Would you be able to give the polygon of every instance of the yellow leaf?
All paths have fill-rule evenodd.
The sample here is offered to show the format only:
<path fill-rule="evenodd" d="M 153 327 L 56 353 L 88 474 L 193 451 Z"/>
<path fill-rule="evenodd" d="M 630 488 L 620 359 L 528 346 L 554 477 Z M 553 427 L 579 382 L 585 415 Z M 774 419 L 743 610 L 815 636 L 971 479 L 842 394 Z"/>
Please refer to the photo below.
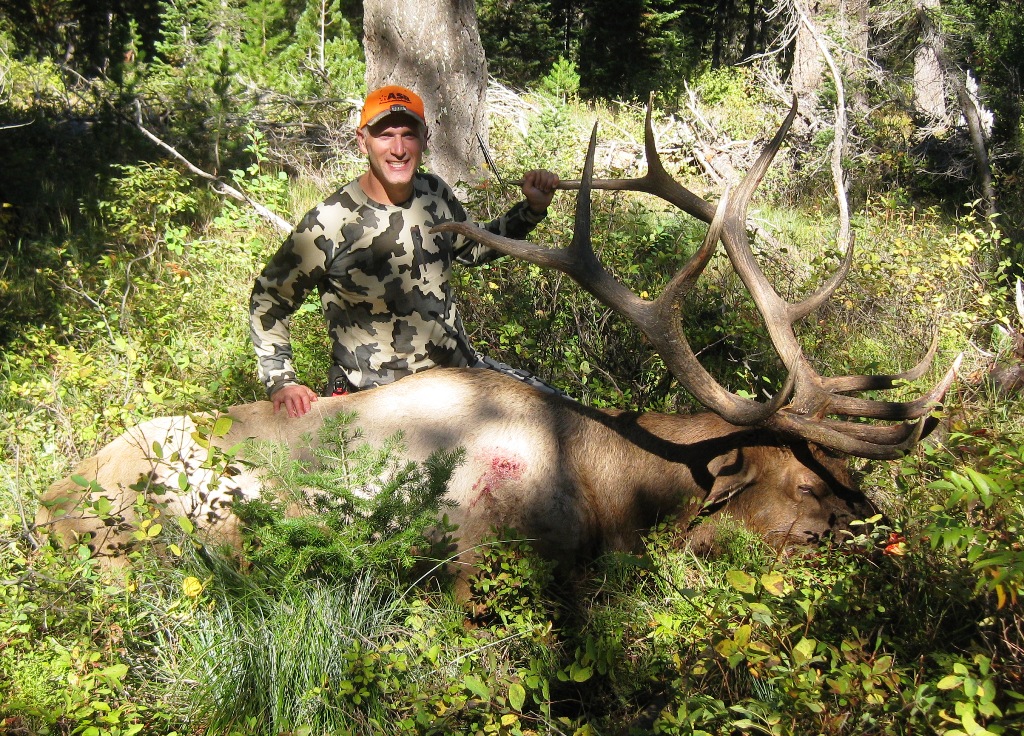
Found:
<path fill-rule="evenodd" d="M 729 570 L 726 574 L 726 578 L 729 584 L 736 590 L 742 593 L 747 593 L 752 594 L 755 589 L 755 580 L 752 576 L 741 570 Z"/>
<path fill-rule="evenodd" d="M 785 579 L 782 574 L 775 572 L 770 573 L 766 573 L 761 576 L 761 582 L 765 589 L 771 594 L 778 597 L 785 595 L 786 589 Z"/>
<path fill-rule="evenodd" d="M 722 657 L 727 658 L 735 654 L 738 650 L 736 642 L 730 639 L 725 639 L 715 644 L 714 648 Z"/>
<path fill-rule="evenodd" d="M 184 595 L 190 598 L 195 598 L 202 593 L 204 587 L 202 582 L 197 578 L 193 576 L 189 576 L 183 580 L 182 585 Z"/>

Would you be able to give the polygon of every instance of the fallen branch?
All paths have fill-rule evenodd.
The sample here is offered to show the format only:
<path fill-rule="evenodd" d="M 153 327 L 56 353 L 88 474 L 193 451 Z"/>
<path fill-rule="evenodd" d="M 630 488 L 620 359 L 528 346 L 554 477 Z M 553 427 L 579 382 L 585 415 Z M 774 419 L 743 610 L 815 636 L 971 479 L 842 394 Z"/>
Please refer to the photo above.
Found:
<path fill-rule="evenodd" d="M 279 216 L 267 207 L 251 198 L 243 192 L 229 185 L 217 177 L 197 167 L 171 146 L 147 129 L 143 124 L 141 106 L 136 99 L 135 107 L 136 111 L 136 126 L 146 137 L 183 164 L 194 174 L 212 182 L 214 191 L 218 193 L 246 203 L 265 220 L 276 226 L 285 235 L 290 234 L 293 228 L 290 223 Z"/>

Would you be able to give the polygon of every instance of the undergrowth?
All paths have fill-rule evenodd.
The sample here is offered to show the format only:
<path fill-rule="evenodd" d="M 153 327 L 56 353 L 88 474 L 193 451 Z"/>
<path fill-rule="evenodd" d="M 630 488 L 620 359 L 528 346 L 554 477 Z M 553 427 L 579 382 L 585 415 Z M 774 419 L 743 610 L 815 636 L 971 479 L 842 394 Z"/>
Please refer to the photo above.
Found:
<path fill-rule="evenodd" d="M 248 342 L 245 305 L 252 280 L 281 237 L 246 210 L 202 193 L 170 163 L 140 160 L 117 167 L 79 241 L 36 234 L 22 246 L 38 256 L 38 291 L 54 319 L 33 320 L 6 338 L 0 382 L 0 731 L 16 734 L 128 734 L 530 733 L 1009 734 L 1021 731 L 1024 682 L 1020 479 L 1024 473 L 1019 408 L 983 382 L 996 327 L 1022 329 L 1009 309 L 1004 237 L 989 223 L 872 199 L 857 211 L 858 248 L 852 273 L 831 302 L 799 329 L 806 353 L 822 373 L 896 372 L 912 366 L 939 326 L 939 368 L 967 349 L 963 377 L 947 403 L 944 431 L 901 463 L 873 463 L 860 468 L 866 490 L 881 501 L 888 515 L 828 549 L 779 556 L 739 529 L 722 532 L 719 559 L 702 559 L 681 548 L 670 525 L 651 535 L 644 555 L 607 555 L 573 577 L 561 576 L 507 529 L 477 551 L 480 573 L 464 582 L 469 601 L 459 604 L 445 575 L 421 575 L 446 559 L 421 534 L 435 520 L 449 456 L 424 470 L 392 465 L 390 446 L 356 451 L 341 430 L 309 466 L 267 463 L 303 515 L 290 515 L 276 502 L 249 505 L 250 543 L 241 561 L 194 554 L 188 543 L 174 566 L 142 550 L 128 576 L 112 578 L 98 568 L 82 544 L 63 551 L 44 543 L 32 525 L 37 493 L 130 424 L 155 415 L 184 413 L 262 398 Z M 464 317 L 475 344 L 502 361 L 533 370 L 586 404 L 672 411 L 693 407 L 634 328 L 610 314 L 566 278 L 508 259 L 458 275 Z M 765 340 L 763 325 L 720 254 L 683 305 L 687 332 L 708 368 L 732 389 L 755 397 L 774 391 L 784 377 Z M 704 228 L 634 194 L 595 195 L 593 239 L 604 260 L 632 289 L 652 297 L 702 238 Z M 788 298 L 812 292 L 838 264 L 828 206 L 788 215 L 782 173 L 755 202 L 756 222 L 773 237 L 755 239 L 759 259 Z M 589 109 L 544 97 L 492 140 L 497 158 L 512 172 L 543 164 L 575 177 Z M 283 204 L 311 198 L 305 178 L 285 179 L 268 163 L 265 140 L 252 134 L 248 161 L 238 172 L 256 198 Z M 322 383 L 326 342 L 317 307 L 311 303 L 292 322 L 298 368 L 311 385 Z M 375 508 L 323 470 L 349 464 L 389 483 Z M 573 199 L 563 191 L 533 239 L 562 246 L 571 237 Z M 487 218 L 503 211 L 516 195 L 492 187 L 471 192 L 467 208 Z M 602 128 L 639 136 L 638 110 L 624 104 L 601 112 Z M 746 129 L 762 119 L 752 107 L 734 119 Z M 680 177 L 696 177 L 689 163 L 673 160 Z"/>

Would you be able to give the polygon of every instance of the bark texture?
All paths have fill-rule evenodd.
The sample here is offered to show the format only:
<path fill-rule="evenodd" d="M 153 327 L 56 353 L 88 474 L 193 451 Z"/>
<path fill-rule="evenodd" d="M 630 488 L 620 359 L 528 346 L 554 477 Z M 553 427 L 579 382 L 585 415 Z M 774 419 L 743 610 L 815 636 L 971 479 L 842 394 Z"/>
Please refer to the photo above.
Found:
<path fill-rule="evenodd" d="M 913 87 L 915 104 L 922 113 L 936 120 L 946 119 L 945 87 L 943 70 L 940 60 L 944 42 L 940 31 L 932 19 L 933 14 L 939 9 L 939 0 L 915 0 L 915 7 L 920 18 L 921 34 L 920 42 L 914 55 Z"/>

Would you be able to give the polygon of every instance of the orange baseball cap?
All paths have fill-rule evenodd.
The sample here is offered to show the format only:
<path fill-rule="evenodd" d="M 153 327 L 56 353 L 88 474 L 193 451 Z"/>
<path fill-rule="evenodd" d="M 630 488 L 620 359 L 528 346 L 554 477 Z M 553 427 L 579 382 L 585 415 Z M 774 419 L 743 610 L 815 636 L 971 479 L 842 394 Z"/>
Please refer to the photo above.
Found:
<path fill-rule="evenodd" d="M 397 113 L 408 114 L 426 127 L 424 104 L 422 100 L 417 94 L 406 88 L 394 85 L 388 85 L 372 91 L 366 98 L 362 110 L 359 127 L 374 124 L 390 114 Z"/>

